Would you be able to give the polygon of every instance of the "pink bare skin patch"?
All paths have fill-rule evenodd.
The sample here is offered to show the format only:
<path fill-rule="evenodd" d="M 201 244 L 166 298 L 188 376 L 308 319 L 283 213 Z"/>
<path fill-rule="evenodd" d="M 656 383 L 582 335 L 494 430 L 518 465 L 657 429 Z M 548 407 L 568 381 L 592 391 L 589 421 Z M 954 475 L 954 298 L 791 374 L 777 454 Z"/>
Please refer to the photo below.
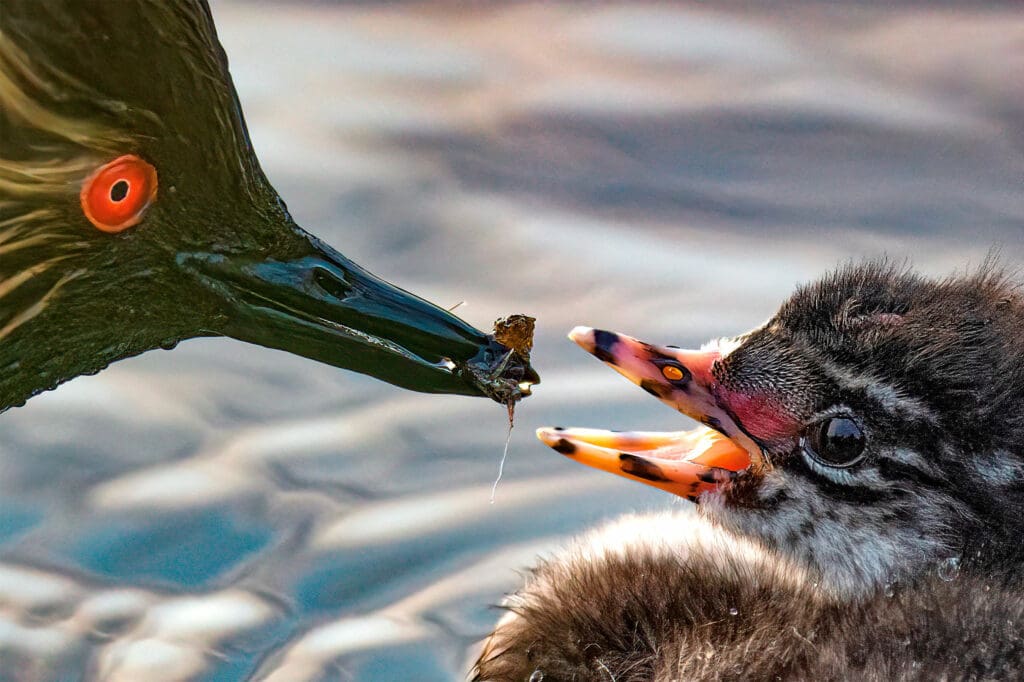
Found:
<path fill-rule="evenodd" d="M 768 441 L 791 437 L 799 431 L 801 424 L 797 417 L 787 410 L 781 397 L 771 392 L 738 392 L 719 386 L 716 391 L 716 396 L 721 403 L 726 406 L 742 425 L 745 430 L 754 437 L 762 441 Z"/>

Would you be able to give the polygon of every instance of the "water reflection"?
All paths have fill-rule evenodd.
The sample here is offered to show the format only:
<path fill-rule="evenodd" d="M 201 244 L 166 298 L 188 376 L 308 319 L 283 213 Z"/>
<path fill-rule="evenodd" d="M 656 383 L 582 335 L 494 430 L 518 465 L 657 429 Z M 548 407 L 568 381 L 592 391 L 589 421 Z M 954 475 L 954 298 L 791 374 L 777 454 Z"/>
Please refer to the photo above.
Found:
<path fill-rule="evenodd" d="M 797 283 L 846 258 L 889 252 L 933 273 L 979 262 L 994 243 L 1011 263 L 1024 256 L 1023 95 L 1017 85 L 1024 60 L 1024 13 L 1012 6 L 976 11 L 968 3 L 890 8 L 803 2 L 776 8 L 626 3 L 583 7 L 553 3 L 464 8 L 218 2 L 213 8 L 262 163 L 300 222 L 383 276 L 439 302 L 469 302 L 458 313 L 480 328 L 510 311 L 539 317 L 535 359 L 545 383 L 518 412 L 505 477 L 488 503 L 505 435 L 506 415 L 487 401 L 408 394 L 357 375 L 231 341 L 200 340 L 124 362 L 95 377 L 79 379 L 0 417 L 0 656 L 3 679 L 273 679 L 446 680 L 460 677 L 470 648 L 498 615 L 489 606 L 520 581 L 517 570 L 583 527 L 623 511 L 679 504 L 666 495 L 576 467 L 532 440 L 534 426 L 554 423 L 652 429 L 687 425 L 576 349 L 563 334 L 576 323 L 611 327 L 656 341 L 689 345 L 758 324 Z"/>

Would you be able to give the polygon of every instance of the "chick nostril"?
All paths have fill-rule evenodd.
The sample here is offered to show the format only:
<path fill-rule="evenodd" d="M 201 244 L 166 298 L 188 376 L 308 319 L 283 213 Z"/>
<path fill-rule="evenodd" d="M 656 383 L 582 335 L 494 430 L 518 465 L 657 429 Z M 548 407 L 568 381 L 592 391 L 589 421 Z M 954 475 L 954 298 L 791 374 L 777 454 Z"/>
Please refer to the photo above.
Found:
<path fill-rule="evenodd" d="M 667 366 L 662 368 L 662 373 L 665 378 L 671 381 L 680 381 L 683 377 L 683 372 L 678 367 L 672 366 Z"/>
<path fill-rule="evenodd" d="M 692 376 L 689 370 L 685 367 L 678 364 L 674 361 L 661 358 L 657 358 L 651 361 L 658 368 L 665 379 L 677 386 L 684 387 L 691 380 Z"/>

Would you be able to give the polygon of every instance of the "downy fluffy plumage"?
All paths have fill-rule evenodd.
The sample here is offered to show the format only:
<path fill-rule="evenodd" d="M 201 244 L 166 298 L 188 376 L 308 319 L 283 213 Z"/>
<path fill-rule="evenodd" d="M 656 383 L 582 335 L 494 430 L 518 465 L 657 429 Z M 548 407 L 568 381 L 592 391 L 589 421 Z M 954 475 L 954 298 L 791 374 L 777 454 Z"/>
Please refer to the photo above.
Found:
<path fill-rule="evenodd" d="M 763 327 L 694 352 L 644 343 L 612 332 L 575 329 L 573 340 L 663 401 L 704 423 L 711 448 L 694 453 L 692 436 L 543 428 L 538 435 L 563 455 L 695 499 L 698 511 L 627 519 L 583 538 L 566 552 L 543 562 L 505 606 L 509 612 L 486 643 L 474 673 L 482 680 L 594 680 L 833 679 L 1015 679 L 1024 673 L 1022 562 L 1024 521 L 1024 301 L 1014 281 L 990 265 L 970 276 L 931 280 L 882 262 L 847 267 L 797 291 Z"/>

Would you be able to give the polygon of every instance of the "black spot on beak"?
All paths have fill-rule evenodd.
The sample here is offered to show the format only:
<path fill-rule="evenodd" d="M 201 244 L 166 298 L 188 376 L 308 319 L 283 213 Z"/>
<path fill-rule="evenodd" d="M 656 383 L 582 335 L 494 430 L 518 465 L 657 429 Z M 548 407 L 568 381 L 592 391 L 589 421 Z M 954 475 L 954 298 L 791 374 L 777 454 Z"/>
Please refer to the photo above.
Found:
<path fill-rule="evenodd" d="M 594 347 L 593 354 L 602 361 L 614 364 L 615 363 L 613 351 L 614 347 L 619 343 L 619 337 L 615 333 L 603 330 L 595 330 L 594 335 Z"/>
<path fill-rule="evenodd" d="M 729 435 L 724 429 L 722 424 L 718 418 L 711 416 L 705 416 L 701 421 L 704 425 L 717 431 L 727 436 Z"/>
<path fill-rule="evenodd" d="M 648 379 L 642 379 L 639 385 L 643 390 L 660 399 L 665 391 L 663 385 L 656 381 Z"/>
<path fill-rule="evenodd" d="M 562 438 L 557 441 L 551 448 L 564 455 L 573 455 L 576 450 L 576 446 L 566 439 Z"/>
<path fill-rule="evenodd" d="M 651 481 L 666 482 L 670 480 L 657 465 L 644 459 L 628 453 L 619 453 L 620 468 L 624 472 L 645 480 Z"/>
<path fill-rule="evenodd" d="M 703 472 L 698 475 L 699 480 L 709 484 L 716 484 L 718 481 L 716 477 L 713 473 L 709 471 L 710 472 Z"/>
<path fill-rule="evenodd" d="M 705 483 L 715 485 L 719 485 L 728 481 L 735 481 L 738 476 L 737 472 L 733 472 L 726 469 L 716 467 L 709 470 L 698 475 L 699 480 Z"/>

